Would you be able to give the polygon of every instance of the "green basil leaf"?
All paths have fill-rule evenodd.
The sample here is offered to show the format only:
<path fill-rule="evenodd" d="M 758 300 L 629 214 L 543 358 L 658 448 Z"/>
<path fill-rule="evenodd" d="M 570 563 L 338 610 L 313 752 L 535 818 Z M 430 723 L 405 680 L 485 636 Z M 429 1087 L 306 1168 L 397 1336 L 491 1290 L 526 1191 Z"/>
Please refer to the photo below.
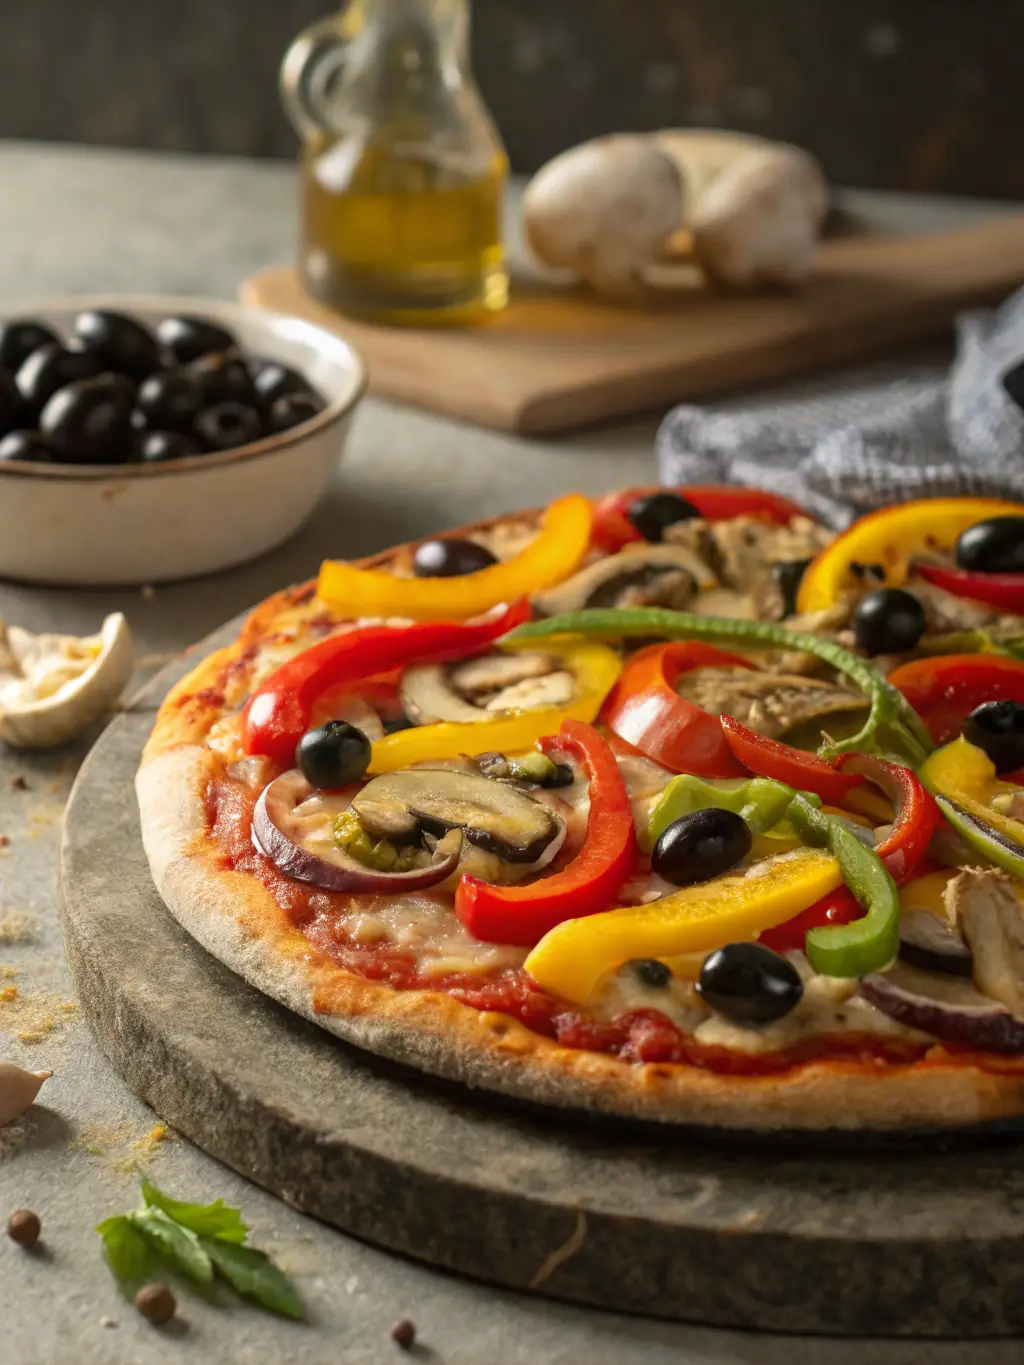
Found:
<path fill-rule="evenodd" d="M 243 1220 L 239 1210 L 229 1207 L 220 1199 L 206 1205 L 176 1200 L 165 1194 L 144 1177 L 141 1182 L 142 1197 L 147 1206 L 160 1209 L 177 1224 L 201 1236 L 215 1238 L 234 1243 L 244 1243 L 249 1229 Z"/>
<path fill-rule="evenodd" d="M 149 1207 L 134 1214 L 132 1221 L 145 1238 L 174 1264 L 185 1275 L 201 1284 L 210 1284 L 213 1278 L 213 1267 L 209 1256 L 195 1233 L 177 1224 L 160 1209 Z"/>
<path fill-rule="evenodd" d="M 120 1280 L 141 1280 L 146 1278 L 152 1259 L 150 1245 L 135 1225 L 133 1214 L 124 1214 L 111 1217 L 97 1225 L 96 1230 L 102 1237 L 105 1256 L 112 1272 Z"/>
<path fill-rule="evenodd" d="M 296 1290 L 284 1273 L 276 1267 L 266 1254 L 253 1248 L 204 1237 L 201 1241 L 203 1248 L 220 1276 L 228 1282 L 237 1293 L 256 1302 L 268 1310 L 292 1319 L 301 1319 L 304 1314 L 303 1306 Z"/>

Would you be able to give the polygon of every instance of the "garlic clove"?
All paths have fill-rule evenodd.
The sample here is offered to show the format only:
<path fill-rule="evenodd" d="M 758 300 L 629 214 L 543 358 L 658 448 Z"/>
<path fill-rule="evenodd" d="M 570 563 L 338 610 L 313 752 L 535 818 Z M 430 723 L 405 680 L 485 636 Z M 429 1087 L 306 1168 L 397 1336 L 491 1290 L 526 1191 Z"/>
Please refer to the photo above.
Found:
<path fill-rule="evenodd" d="M 26 1071 L 13 1063 L 0 1061 L 0 1127 L 4 1127 L 21 1117 L 34 1102 L 44 1082 L 53 1075 L 51 1071 L 35 1072 Z"/>

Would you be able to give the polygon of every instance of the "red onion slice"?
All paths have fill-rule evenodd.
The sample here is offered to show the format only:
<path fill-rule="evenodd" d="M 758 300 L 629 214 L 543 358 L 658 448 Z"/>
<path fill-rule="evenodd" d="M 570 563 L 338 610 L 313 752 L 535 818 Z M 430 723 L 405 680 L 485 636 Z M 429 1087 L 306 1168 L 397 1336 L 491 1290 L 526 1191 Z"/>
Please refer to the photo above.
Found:
<path fill-rule="evenodd" d="M 252 838 L 255 848 L 290 878 L 334 891 L 351 892 L 400 892 L 422 890 L 438 884 L 457 870 L 461 852 L 461 836 L 452 851 L 440 854 L 440 844 L 431 865 L 404 872 L 385 872 L 366 867 L 339 849 L 332 849 L 325 855 L 310 851 L 302 842 L 303 837 L 294 813 L 296 808 L 311 796 L 314 790 L 299 771 L 291 770 L 272 781 L 260 795 L 253 814 Z M 446 838 L 442 843 L 454 842 L 454 835 Z"/>

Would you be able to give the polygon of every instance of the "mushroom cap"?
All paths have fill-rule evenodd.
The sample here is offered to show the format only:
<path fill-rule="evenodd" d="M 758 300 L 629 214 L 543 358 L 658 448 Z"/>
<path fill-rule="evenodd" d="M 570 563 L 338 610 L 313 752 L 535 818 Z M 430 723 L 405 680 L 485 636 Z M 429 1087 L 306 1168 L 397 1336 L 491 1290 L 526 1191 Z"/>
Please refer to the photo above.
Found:
<path fill-rule="evenodd" d="M 676 164 L 646 135 L 621 134 L 594 139 L 562 153 L 537 172 L 526 188 L 524 203 L 524 231 L 531 250 L 546 265 L 571 269 L 598 292 L 614 297 L 628 297 L 643 291 L 642 268 L 658 259 L 669 236 L 682 225 L 684 214 L 684 181 Z"/>
<path fill-rule="evenodd" d="M 50 634 L 35 635 L 14 626 L 6 631 L 0 663 L 0 738 L 18 748 L 48 748 L 67 742 L 107 712 L 127 686 L 134 667 L 134 651 L 131 633 L 124 615 L 116 612 L 105 619 L 98 635 L 83 638 Z"/>

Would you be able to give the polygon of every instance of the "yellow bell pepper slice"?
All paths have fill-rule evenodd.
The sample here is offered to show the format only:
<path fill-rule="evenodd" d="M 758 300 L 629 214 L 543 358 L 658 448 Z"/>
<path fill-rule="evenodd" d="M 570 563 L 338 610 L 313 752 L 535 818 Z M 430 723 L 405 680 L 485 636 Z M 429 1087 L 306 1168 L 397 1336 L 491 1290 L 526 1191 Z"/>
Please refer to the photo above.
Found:
<path fill-rule="evenodd" d="M 920 877 L 915 878 L 897 889 L 901 910 L 926 910 L 944 919 L 948 918 L 944 900 L 945 891 L 949 881 L 957 874 L 957 869 L 949 868 L 925 874 Z"/>
<path fill-rule="evenodd" d="M 369 771 L 378 774 L 404 768 L 418 762 L 498 751 L 512 754 L 531 748 L 543 737 L 558 733 L 563 720 L 570 718 L 592 723 L 621 671 L 621 660 L 613 650 L 601 644 L 545 642 L 545 653 L 559 656 L 576 680 L 575 696 L 566 706 L 494 713 L 493 717 L 476 722 L 442 722 L 399 731 L 373 744 Z"/>
<path fill-rule="evenodd" d="M 822 850 L 806 848 L 759 863 L 744 875 L 727 876 L 705 884 L 688 887 L 647 905 L 621 908 L 565 922 L 549 932 L 526 958 L 525 969 L 540 987 L 579 1005 L 588 1002 L 602 978 L 633 958 L 669 958 L 701 952 L 707 953 L 729 942 L 750 938 L 795 916 L 842 883 L 838 861 Z"/>
<path fill-rule="evenodd" d="M 804 574 L 797 595 L 797 609 L 801 614 L 830 607 L 844 592 L 859 585 L 851 570 L 851 563 L 884 566 L 886 586 L 898 586 L 907 580 L 910 558 L 937 549 L 949 549 L 965 529 L 983 520 L 1000 515 L 1020 515 L 1020 504 L 1004 500 L 966 497 L 917 500 L 863 516 L 815 557 Z"/>
<path fill-rule="evenodd" d="M 541 530 L 527 546 L 511 559 L 468 574 L 447 578 L 403 578 L 382 570 L 362 569 L 344 561 L 324 561 L 319 577 L 318 596 L 322 601 L 352 617 L 407 617 L 417 620 L 464 619 L 483 614 L 496 605 L 553 587 L 571 575 L 578 567 L 589 547 L 593 514 L 589 499 L 572 493 L 551 503 L 544 514 Z"/>

